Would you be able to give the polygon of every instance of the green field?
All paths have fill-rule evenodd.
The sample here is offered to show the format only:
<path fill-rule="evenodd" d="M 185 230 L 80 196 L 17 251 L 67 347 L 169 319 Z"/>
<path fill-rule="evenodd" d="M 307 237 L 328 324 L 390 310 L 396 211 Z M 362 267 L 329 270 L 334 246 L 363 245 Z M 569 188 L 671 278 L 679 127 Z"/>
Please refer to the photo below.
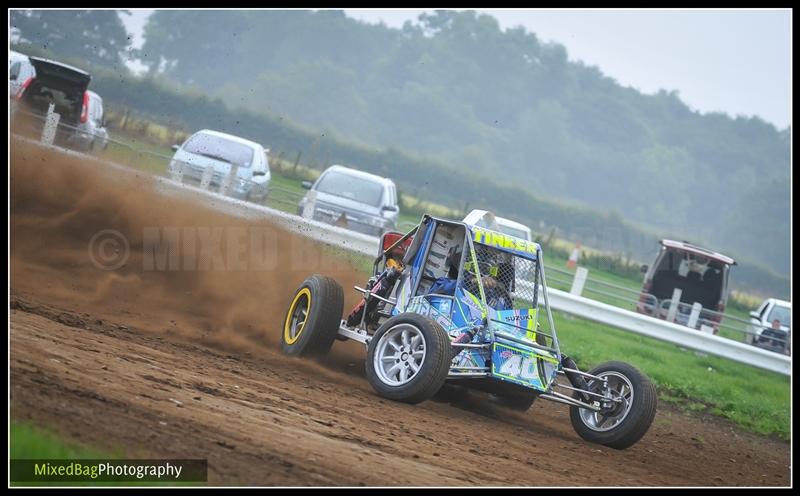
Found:
<path fill-rule="evenodd" d="M 113 454 L 66 442 L 58 435 L 52 432 L 44 430 L 30 423 L 12 420 L 10 427 L 10 459 L 102 459 L 107 458 L 111 459 L 122 458 L 122 453 Z"/>

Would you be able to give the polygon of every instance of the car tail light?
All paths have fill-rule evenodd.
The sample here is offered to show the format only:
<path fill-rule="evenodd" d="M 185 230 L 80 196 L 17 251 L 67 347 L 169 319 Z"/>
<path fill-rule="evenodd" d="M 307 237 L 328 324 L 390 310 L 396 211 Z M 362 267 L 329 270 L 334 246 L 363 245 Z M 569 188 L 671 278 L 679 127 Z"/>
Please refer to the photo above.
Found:
<path fill-rule="evenodd" d="M 83 97 L 83 102 L 82 109 L 80 117 L 80 123 L 86 123 L 88 119 L 89 96 L 88 91 L 85 91 Z"/>
<path fill-rule="evenodd" d="M 25 91 L 31 83 L 33 79 L 33 77 L 29 77 L 21 86 L 17 92 L 15 96 L 15 100 L 20 100 Z"/>

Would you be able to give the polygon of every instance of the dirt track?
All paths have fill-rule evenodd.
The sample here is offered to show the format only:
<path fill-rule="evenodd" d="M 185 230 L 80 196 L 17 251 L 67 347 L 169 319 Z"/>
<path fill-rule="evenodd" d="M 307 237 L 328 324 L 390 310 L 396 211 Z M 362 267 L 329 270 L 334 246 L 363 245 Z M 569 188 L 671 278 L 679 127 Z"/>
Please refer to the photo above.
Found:
<path fill-rule="evenodd" d="M 290 294 L 308 273 L 318 271 L 337 277 L 345 288 L 361 282 L 351 269 L 310 242 L 263 223 L 226 216 L 203 206 L 155 193 L 152 178 L 110 170 L 99 163 L 50 154 L 14 141 L 11 154 L 11 416 L 55 429 L 70 440 L 137 457 L 208 458 L 210 483 L 233 485 L 519 485 L 524 486 L 657 485 L 789 485 L 789 444 L 744 433 L 721 420 L 686 416 L 661 406 L 653 427 L 637 445 L 623 452 L 585 443 L 571 430 L 567 407 L 541 400 L 526 415 L 487 405 L 478 393 L 452 404 L 429 401 L 414 407 L 377 398 L 363 376 L 362 351 L 354 343 L 338 343 L 324 363 L 285 358 L 278 352 L 277 333 Z M 238 234 L 266 228 L 277 240 L 273 248 L 277 258 L 266 271 L 232 269 L 228 251 L 220 255 L 226 270 L 201 270 L 217 261 L 193 257 L 193 270 L 146 270 L 145 227 L 218 228 Z M 125 234 L 131 250 L 125 265 L 114 271 L 99 270 L 89 257 L 89 239 L 105 228 Z M 244 248 L 244 259 L 255 255 Z M 350 294 L 346 307 L 356 301 Z"/>

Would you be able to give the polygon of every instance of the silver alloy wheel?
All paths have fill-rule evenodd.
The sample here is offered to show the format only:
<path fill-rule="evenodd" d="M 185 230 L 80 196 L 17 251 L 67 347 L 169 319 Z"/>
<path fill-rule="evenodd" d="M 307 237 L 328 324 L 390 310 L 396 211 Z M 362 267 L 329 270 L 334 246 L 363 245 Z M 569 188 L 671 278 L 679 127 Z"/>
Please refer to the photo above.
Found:
<path fill-rule="evenodd" d="M 619 425 L 627 416 L 631 409 L 633 402 L 634 394 L 631 382 L 627 377 L 620 373 L 612 371 L 608 371 L 595 374 L 606 379 L 613 398 L 621 398 L 621 403 L 613 410 L 607 414 L 600 412 L 596 412 L 586 409 L 580 409 L 580 417 L 582 421 L 586 426 L 595 431 L 602 432 L 608 431 Z M 597 392 L 591 386 L 597 381 L 593 379 L 589 382 L 587 390 Z"/>
<path fill-rule="evenodd" d="M 304 295 L 297 302 L 291 319 L 289 333 L 290 339 L 294 340 L 302 330 L 307 319 L 308 307 L 309 302 L 307 297 Z"/>
<path fill-rule="evenodd" d="M 414 378 L 424 362 L 426 355 L 426 345 L 424 336 L 418 328 L 410 324 L 402 323 L 391 328 L 382 335 L 376 347 L 373 359 L 373 367 L 380 381 L 389 386 L 401 386 L 408 383 Z"/>

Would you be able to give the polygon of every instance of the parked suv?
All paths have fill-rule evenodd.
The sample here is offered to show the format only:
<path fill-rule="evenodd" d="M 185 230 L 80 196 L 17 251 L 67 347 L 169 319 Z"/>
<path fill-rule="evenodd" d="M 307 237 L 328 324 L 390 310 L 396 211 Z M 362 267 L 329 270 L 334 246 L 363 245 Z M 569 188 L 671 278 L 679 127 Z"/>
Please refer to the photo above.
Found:
<path fill-rule="evenodd" d="M 197 184 L 222 192 L 228 186 L 226 195 L 262 204 L 266 197 L 271 176 L 267 154 L 262 145 L 240 137 L 212 130 L 204 129 L 193 134 L 181 145 L 173 145 L 174 155 L 170 163 L 168 172 L 174 179 L 192 184 Z M 235 178 L 229 177 L 235 166 Z"/>
<path fill-rule="evenodd" d="M 637 312 L 662 318 L 666 318 L 674 290 L 679 287 L 682 291 L 675 322 L 684 325 L 688 323 L 692 305 L 697 302 L 703 306 L 695 328 L 705 325 L 711 327 L 716 335 L 729 293 L 728 279 L 731 266 L 737 265 L 733 259 L 722 254 L 681 241 L 664 239 L 660 241 L 662 246 L 652 267 L 642 266 L 645 275 L 642 289 L 637 307 Z"/>
<path fill-rule="evenodd" d="M 791 354 L 791 302 L 770 298 L 762 303 L 756 311 L 750 312 L 750 327 L 746 336 L 747 343 L 765 349 L 787 354 Z"/>
<path fill-rule="evenodd" d="M 108 139 L 101 97 L 88 89 L 92 77 L 83 70 L 56 61 L 35 57 L 20 58 L 10 66 L 9 89 L 14 92 L 13 99 L 28 115 L 15 115 L 16 121 L 22 123 L 27 131 L 37 135 L 41 133 L 50 104 L 54 105 L 53 112 L 59 114 L 59 122 L 54 143 L 58 145 L 85 150 L 105 148 Z"/>
<path fill-rule="evenodd" d="M 108 137 L 102 99 L 98 94 L 88 89 L 90 76 L 82 70 L 54 61 L 32 57 L 12 51 L 10 56 L 9 85 L 10 96 L 23 105 L 26 110 L 40 117 L 28 121 L 37 135 L 40 130 L 51 102 L 55 104 L 54 112 L 60 114 L 58 132 L 56 138 L 57 144 L 85 151 L 104 150 L 108 143 Z"/>
<path fill-rule="evenodd" d="M 338 165 L 333 165 L 325 170 L 313 184 L 308 181 L 303 182 L 303 187 L 310 190 L 298 204 L 298 215 L 347 228 L 370 235 L 381 236 L 384 232 L 395 230 L 399 213 L 395 183 L 390 179 Z"/>

